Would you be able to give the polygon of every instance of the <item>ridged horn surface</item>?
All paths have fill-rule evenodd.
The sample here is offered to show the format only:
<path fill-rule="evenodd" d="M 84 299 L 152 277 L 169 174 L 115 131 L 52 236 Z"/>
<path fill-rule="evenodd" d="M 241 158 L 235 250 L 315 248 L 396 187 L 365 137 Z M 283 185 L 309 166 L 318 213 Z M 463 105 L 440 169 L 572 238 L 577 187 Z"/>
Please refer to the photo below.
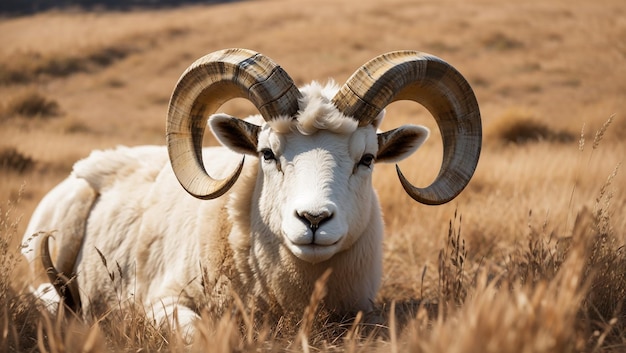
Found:
<path fill-rule="evenodd" d="M 202 155 L 202 140 L 209 115 L 214 113 L 225 102 L 234 98 L 244 98 L 250 100 L 257 108 L 263 117 L 267 120 L 286 115 L 291 116 L 295 115 L 298 109 L 298 99 L 301 94 L 287 73 L 270 59 L 256 52 L 244 49 L 227 49 L 209 54 L 197 60 L 183 73 L 174 90 L 169 105 L 166 132 L 168 150 L 173 169 L 181 185 L 193 196 L 203 199 L 212 199 L 223 195 L 236 181 L 243 167 L 243 160 L 231 175 L 221 180 L 212 178 L 205 170 Z"/>
<path fill-rule="evenodd" d="M 476 98 L 469 84 L 459 72 L 446 62 L 432 55 L 413 51 L 400 51 L 384 54 L 372 59 L 355 72 L 341 88 L 332 101 L 344 115 L 353 117 L 362 126 L 369 124 L 390 103 L 400 100 L 411 100 L 419 103 L 428 109 L 435 119 L 441 132 L 443 145 L 443 159 L 439 174 L 430 186 L 423 188 L 414 187 L 405 177 L 396 165 L 399 178 L 406 192 L 415 200 L 421 203 L 433 205 L 446 203 L 456 197 L 466 187 L 474 172 L 480 155 L 482 140 L 481 118 Z"/>
<path fill-rule="evenodd" d="M 65 303 L 73 312 L 78 313 L 81 309 L 81 302 L 78 288 L 76 282 L 75 277 L 70 278 L 63 272 L 59 272 L 54 265 L 52 261 L 49 249 L 49 239 L 51 236 L 50 232 L 42 235 L 41 249 L 40 250 L 42 263 L 49 280 L 59 295 L 63 299 Z"/>

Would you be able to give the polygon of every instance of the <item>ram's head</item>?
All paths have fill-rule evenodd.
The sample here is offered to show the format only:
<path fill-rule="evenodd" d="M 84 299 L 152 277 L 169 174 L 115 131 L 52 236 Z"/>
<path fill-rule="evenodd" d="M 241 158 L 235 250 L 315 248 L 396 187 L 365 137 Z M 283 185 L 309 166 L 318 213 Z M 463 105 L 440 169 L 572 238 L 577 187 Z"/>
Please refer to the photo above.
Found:
<path fill-rule="evenodd" d="M 211 117 L 210 126 L 223 144 L 235 151 L 259 157 L 261 187 L 257 189 L 262 219 L 274 234 L 281 234 L 292 253 L 303 260 L 313 263 L 320 262 L 349 247 L 368 224 L 374 196 L 371 185 L 371 172 L 374 161 L 395 162 L 409 155 L 427 138 L 428 130 L 418 126 L 404 126 L 385 132 L 377 132 L 385 107 L 396 100 L 413 100 L 425 106 L 436 119 L 443 139 L 443 160 L 440 172 L 432 184 L 423 189 L 413 186 L 397 168 L 399 179 L 407 193 L 416 201 L 427 204 L 442 204 L 456 197 L 468 183 L 474 172 L 481 149 L 481 121 L 476 99 L 468 83 L 454 68 L 434 56 L 410 51 L 392 52 L 373 59 L 357 70 L 340 89 L 312 84 L 300 90 L 283 70 L 264 55 L 242 49 L 231 49 L 208 54 L 190 66 L 180 79 L 173 93 L 168 114 L 167 141 L 172 166 L 182 186 L 193 196 L 209 200 L 223 195 L 236 182 L 244 162 L 227 178 L 218 181 L 208 175 L 202 161 L 202 139 L 209 115 L 225 102 L 236 97 L 248 98 L 257 108 L 265 121 L 260 125 L 221 114 Z"/>

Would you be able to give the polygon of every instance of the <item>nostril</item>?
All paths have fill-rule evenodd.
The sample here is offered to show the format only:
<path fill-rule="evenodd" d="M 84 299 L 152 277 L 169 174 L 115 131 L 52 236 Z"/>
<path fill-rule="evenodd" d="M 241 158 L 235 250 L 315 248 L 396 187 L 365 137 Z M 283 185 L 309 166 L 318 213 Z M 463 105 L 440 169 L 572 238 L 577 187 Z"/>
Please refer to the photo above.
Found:
<path fill-rule="evenodd" d="M 332 218 L 332 214 L 330 212 L 324 211 L 320 213 L 309 213 L 311 212 L 297 212 L 297 216 L 305 223 L 308 223 L 310 229 L 314 231 L 319 228 L 319 226 Z"/>

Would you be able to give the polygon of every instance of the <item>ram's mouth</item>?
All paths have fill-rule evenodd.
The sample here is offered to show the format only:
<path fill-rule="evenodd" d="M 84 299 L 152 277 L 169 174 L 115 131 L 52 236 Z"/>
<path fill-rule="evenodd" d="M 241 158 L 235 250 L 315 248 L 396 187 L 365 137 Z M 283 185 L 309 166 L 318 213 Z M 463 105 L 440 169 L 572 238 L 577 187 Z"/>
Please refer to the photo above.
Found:
<path fill-rule="evenodd" d="M 328 245 L 312 243 L 308 244 L 298 244 L 292 243 L 288 244 L 288 246 L 293 255 L 302 260 L 309 263 L 314 264 L 329 260 L 332 257 L 338 252 L 340 251 L 340 240 Z"/>

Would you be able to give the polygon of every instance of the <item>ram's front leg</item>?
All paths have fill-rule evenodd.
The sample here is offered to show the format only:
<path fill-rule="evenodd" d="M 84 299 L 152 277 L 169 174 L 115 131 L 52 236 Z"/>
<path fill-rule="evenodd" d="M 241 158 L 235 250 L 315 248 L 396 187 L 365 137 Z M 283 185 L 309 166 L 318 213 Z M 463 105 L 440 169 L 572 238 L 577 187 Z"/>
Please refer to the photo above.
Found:
<path fill-rule="evenodd" d="M 181 299 L 178 295 L 177 297 L 172 296 L 163 298 L 156 302 L 150 307 L 146 309 L 148 315 L 152 315 L 156 324 L 163 328 L 165 328 L 174 332 L 179 332 L 181 336 L 186 342 L 190 342 L 193 338 L 195 331 L 194 325 L 196 320 L 199 319 L 199 315 L 189 307 L 181 303 Z"/>

